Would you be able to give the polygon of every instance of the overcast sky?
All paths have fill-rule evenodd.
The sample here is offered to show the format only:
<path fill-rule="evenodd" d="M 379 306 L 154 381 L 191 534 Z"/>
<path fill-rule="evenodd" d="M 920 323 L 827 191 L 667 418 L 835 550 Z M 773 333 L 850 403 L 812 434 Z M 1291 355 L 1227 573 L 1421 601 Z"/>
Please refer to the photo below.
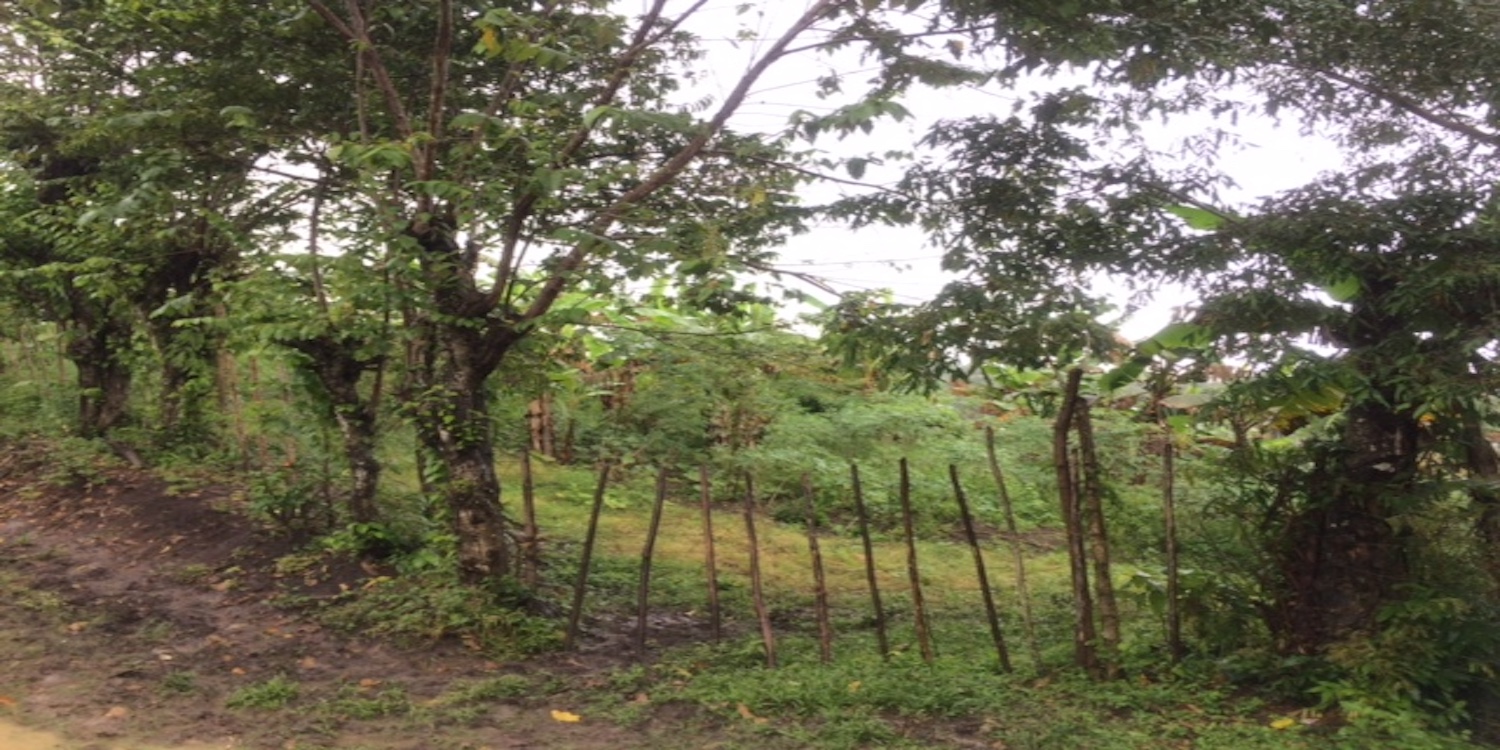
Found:
<path fill-rule="evenodd" d="M 948 279 L 939 268 L 940 250 L 928 244 L 919 231 L 899 228 L 868 228 L 857 232 L 831 224 L 795 238 L 782 249 L 780 265 L 817 274 L 839 290 L 890 289 L 898 302 L 917 302 L 931 298 Z M 1321 171 L 1338 165 L 1339 151 L 1326 141 L 1299 135 L 1294 126 L 1279 126 L 1267 119 L 1243 118 L 1235 125 L 1206 118 L 1182 118 L 1147 129 L 1152 146 L 1173 151 L 1177 141 L 1219 126 L 1238 133 L 1245 148 L 1222 159 L 1221 168 L 1241 186 L 1223 196 L 1231 203 L 1241 203 L 1305 183 Z M 1030 93 L 1085 81 L 1080 77 L 1071 81 L 1037 79 L 1017 87 L 987 86 L 914 91 L 900 101 L 915 115 L 905 122 L 882 121 L 871 135 L 821 138 L 815 146 L 836 157 L 892 150 L 911 150 L 928 128 L 939 120 L 986 114 L 1008 114 L 1014 102 Z M 754 3 L 741 14 L 736 3 L 713 4 L 688 27 L 702 39 L 709 53 L 701 83 L 684 94 L 691 101 L 710 93 L 721 101 L 768 38 L 774 38 L 807 4 L 799 0 Z M 855 55 L 826 56 L 806 51 L 773 67 L 756 87 L 732 125 L 739 130 L 781 131 L 798 108 L 822 113 L 853 99 L 827 100 L 816 97 L 816 78 L 837 70 L 847 78 L 846 91 L 857 94 L 873 71 Z M 1167 323 L 1171 308 L 1192 301 L 1180 291 L 1169 291 L 1121 326 L 1126 336 L 1140 339 Z M 816 203 L 858 189 L 826 182 L 804 188 L 805 200 Z M 864 179 L 873 183 L 898 179 L 899 170 L 871 168 Z M 941 50 L 941 40 L 933 40 L 934 54 Z M 743 29 L 752 39 L 736 39 Z M 1113 286 L 1101 279 L 1106 292 Z M 829 296 L 809 288 L 817 297 Z"/>

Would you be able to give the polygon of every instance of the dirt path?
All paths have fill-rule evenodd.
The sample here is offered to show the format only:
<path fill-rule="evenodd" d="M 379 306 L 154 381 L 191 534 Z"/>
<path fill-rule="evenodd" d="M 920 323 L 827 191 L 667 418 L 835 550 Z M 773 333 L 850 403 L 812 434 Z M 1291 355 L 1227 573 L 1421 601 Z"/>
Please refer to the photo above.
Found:
<path fill-rule="evenodd" d="M 30 481 L 24 467 L 10 466 L 0 479 L 0 722 L 0 748 L 50 748 L 51 736 L 26 733 L 20 726 L 58 733 L 65 748 L 193 748 L 572 748 L 700 747 L 711 738 L 682 731 L 682 716 L 646 717 L 626 730 L 612 721 L 568 721 L 583 690 L 597 689 L 608 660 L 587 665 L 565 658 L 500 665 L 451 642 L 413 650 L 333 631 L 270 603 L 279 595 L 314 601 L 356 587 L 385 572 L 367 564 L 313 557 L 312 564 L 278 571 L 277 560 L 295 549 L 288 542 L 262 533 L 241 516 L 221 509 L 231 501 L 225 490 L 176 491 L 148 475 L 117 473 L 95 488 L 63 491 Z"/>

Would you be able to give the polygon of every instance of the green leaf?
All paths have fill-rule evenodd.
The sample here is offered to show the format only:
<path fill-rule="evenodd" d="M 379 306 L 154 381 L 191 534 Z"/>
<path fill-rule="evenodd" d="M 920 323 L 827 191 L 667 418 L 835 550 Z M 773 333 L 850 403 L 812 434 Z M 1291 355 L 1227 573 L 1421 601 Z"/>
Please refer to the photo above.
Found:
<path fill-rule="evenodd" d="M 489 124 L 504 124 L 504 121 L 497 117 L 493 117 L 477 112 L 466 112 L 457 115 L 450 121 L 450 127 L 457 129 L 479 128 Z"/>
<path fill-rule="evenodd" d="M 1349 302 L 1357 298 L 1362 290 L 1362 285 L 1358 277 L 1352 275 L 1342 279 L 1323 285 L 1322 289 L 1334 300 L 1341 303 Z"/>
<path fill-rule="evenodd" d="M 1139 378 L 1152 363 L 1152 356 L 1137 356 L 1124 364 L 1105 374 L 1098 382 L 1102 391 L 1113 391 Z"/>
<path fill-rule="evenodd" d="M 1212 342 L 1214 332 L 1205 326 L 1189 322 L 1177 322 L 1170 324 L 1137 345 L 1137 351 L 1146 356 L 1154 356 L 1165 351 L 1174 351 L 1186 349 L 1199 349 Z"/>
<path fill-rule="evenodd" d="M 1177 394 L 1163 398 L 1160 402 L 1162 406 L 1173 409 L 1187 409 L 1200 407 L 1215 401 L 1215 396 L 1211 394 L 1199 393 L 1190 393 L 1186 394 Z"/>
<path fill-rule="evenodd" d="M 1192 229 L 1204 231 L 1212 231 L 1220 229 L 1229 217 L 1224 214 L 1197 207 L 1184 205 L 1174 205 L 1164 208 L 1167 212 L 1179 217 Z"/>
<path fill-rule="evenodd" d="M 587 128 L 594 128 L 601 118 L 612 115 L 616 108 L 604 105 L 594 107 L 584 114 L 583 119 L 583 125 Z"/>

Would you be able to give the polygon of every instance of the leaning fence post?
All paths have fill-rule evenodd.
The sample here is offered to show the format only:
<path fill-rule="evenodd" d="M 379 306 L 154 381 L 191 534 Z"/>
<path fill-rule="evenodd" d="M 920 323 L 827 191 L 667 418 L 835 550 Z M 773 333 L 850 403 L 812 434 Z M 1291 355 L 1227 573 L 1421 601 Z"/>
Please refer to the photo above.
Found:
<path fill-rule="evenodd" d="M 1013 507 L 995 445 L 995 434 L 992 426 L 986 426 L 986 447 L 992 476 L 996 484 L 1016 569 L 1016 583 L 1022 611 L 1023 625 L 1026 632 L 1028 647 L 1035 671 L 1039 674 L 1044 673 L 1044 664 L 1037 635 L 1023 552 Z"/>
<path fill-rule="evenodd" d="M 970 507 L 960 481 L 957 466 L 950 463 L 949 472 L 956 499 L 960 509 L 962 522 L 967 540 L 974 558 L 977 576 L 988 621 L 1002 671 L 1010 672 L 1012 668 L 989 582 L 988 576 Z"/>
<path fill-rule="evenodd" d="M 533 467 L 530 450 L 523 450 L 521 462 L 523 511 L 523 534 L 521 546 L 521 581 L 528 589 L 534 589 L 538 583 L 538 576 L 540 548 L 540 535 L 536 515 Z"/>
<path fill-rule="evenodd" d="M 833 634 L 829 611 L 828 592 L 822 556 L 817 536 L 816 515 L 812 482 L 809 474 L 803 474 L 802 479 L 803 490 L 806 506 L 806 527 L 815 585 L 815 616 L 817 621 L 821 661 L 826 664 L 832 661 L 832 646 Z"/>
<path fill-rule="evenodd" d="M 641 560 L 638 589 L 636 646 L 638 654 L 643 655 L 646 647 L 646 634 L 649 609 L 649 595 L 652 560 L 655 544 L 659 531 L 666 496 L 667 482 L 667 469 L 663 464 L 658 470 L 653 509 Z"/>
<path fill-rule="evenodd" d="M 579 569 L 575 584 L 568 628 L 565 635 L 564 648 L 570 649 L 577 643 L 582 614 L 582 609 L 597 531 L 598 521 L 602 511 L 605 492 L 611 468 L 609 461 L 603 461 L 601 465 L 582 551 Z"/>

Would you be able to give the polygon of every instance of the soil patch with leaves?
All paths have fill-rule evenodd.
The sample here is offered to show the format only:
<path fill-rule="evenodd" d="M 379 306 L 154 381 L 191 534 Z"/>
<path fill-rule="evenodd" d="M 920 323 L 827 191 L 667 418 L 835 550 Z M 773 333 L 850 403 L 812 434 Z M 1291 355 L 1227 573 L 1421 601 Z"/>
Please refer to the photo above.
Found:
<path fill-rule="evenodd" d="M 18 463 L 0 479 L 0 717 L 56 730 L 82 747 L 201 744 L 217 747 L 367 747 L 372 748 L 653 747 L 650 728 L 623 729 L 611 722 L 573 720 L 566 697 L 574 680 L 588 688 L 588 674 L 619 662 L 592 652 L 590 664 L 554 657 L 500 664 L 453 639 L 404 646 L 333 629 L 304 613 L 353 592 L 388 583 L 390 572 L 373 563 L 305 551 L 231 510 L 236 501 L 227 487 L 179 491 L 145 473 L 113 469 L 82 488 L 34 482 Z"/>

